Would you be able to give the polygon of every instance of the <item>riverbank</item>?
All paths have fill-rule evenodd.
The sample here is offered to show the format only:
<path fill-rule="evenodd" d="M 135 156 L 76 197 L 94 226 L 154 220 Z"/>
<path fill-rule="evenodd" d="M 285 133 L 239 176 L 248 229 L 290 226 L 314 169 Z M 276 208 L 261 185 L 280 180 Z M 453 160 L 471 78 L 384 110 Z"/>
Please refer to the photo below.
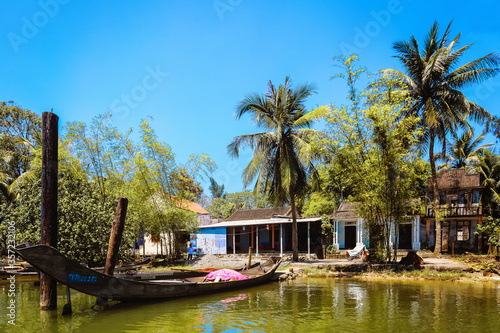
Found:
<path fill-rule="evenodd" d="M 402 266 L 396 263 L 384 264 L 370 264 L 361 260 L 355 260 L 351 261 L 343 260 L 322 260 L 298 262 L 290 265 L 296 275 L 314 277 L 331 277 L 360 279 L 393 280 L 419 280 L 442 281 L 487 282 L 500 284 L 500 276 L 498 273 L 499 263 L 497 257 L 483 255 L 467 254 L 454 256 L 446 255 L 433 255 L 429 253 L 422 253 L 424 264 L 418 268 L 411 266 Z"/>
<path fill-rule="evenodd" d="M 418 253 L 423 257 L 424 263 L 419 269 L 409 266 L 403 266 L 396 264 L 370 264 L 360 259 L 349 261 L 345 259 L 305 260 L 293 262 L 286 257 L 279 270 L 284 277 L 293 276 L 324 277 L 358 279 L 399 280 L 459 281 L 500 283 L 500 275 L 494 272 L 500 268 L 498 257 L 492 256 L 470 254 L 456 255 L 433 255 L 428 252 Z M 240 267 L 249 261 L 247 257 L 239 255 L 206 255 L 184 263 L 186 267 L 200 268 L 211 267 Z M 265 260 L 265 257 L 254 257 L 253 262 Z M 288 274 L 291 268 L 292 274 Z"/>
<path fill-rule="evenodd" d="M 299 268 L 292 271 L 298 276 L 304 277 L 327 278 L 341 278 L 365 280 L 395 280 L 438 281 L 461 282 L 475 282 L 500 284 L 500 276 L 485 276 L 481 273 L 460 272 L 431 270 L 427 269 L 415 270 L 392 270 L 388 269 L 374 272 L 341 272 L 329 270 L 328 268 Z"/>

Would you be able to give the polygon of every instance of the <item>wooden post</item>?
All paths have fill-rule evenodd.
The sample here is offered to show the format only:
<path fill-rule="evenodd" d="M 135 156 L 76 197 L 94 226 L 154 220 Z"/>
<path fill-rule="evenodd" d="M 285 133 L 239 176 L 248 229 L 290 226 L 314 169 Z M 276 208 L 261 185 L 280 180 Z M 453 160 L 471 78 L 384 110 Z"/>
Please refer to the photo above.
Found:
<path fill-rule="evenodd" d="M 143 257 L 145 257 L 145 247 L 146 237 L 144 232 L 144 230 L 142 234 L 143 240 Z"/>
<path fill-rule="evenodd" d="M 481 254 L 482 252 L 482 244 L 483 242 L 482 235 L 480 232 L 478 235 L 478 254 Z M 479 217 L 478 222 L 478 224 L 482 226 L 482 217 Z"/>
<path fill-rule="evenodd" d="M 427 249 L 430 249 L 431 244 L 430 243 L 430 219 L 426 219 L 426 237 Z"/>
<path fill-rule="evenodd" d="M 258 257 L 259 253 L 259 227 L 257 224 L 256 229 L 256 254 Z"/>
<path fill-rule="evenodd" d="M 272 224 L 272 250 L 276 249 L 275 248 L 275 224 Z"/>
<path fill-rule="evenodd" d="M 57 231 L 58 227 L 57 214 L 57 188 L 58 166 L 58 116 L 51 112 L 43 112 L 42 117 L 42 162 L 41 185 L 41 244 L 54 247 L 57 247 Z M 40 273 L 40 308 L 43 310 L 57 309 L 57 281 L 51 278 L 44 273 Z"/>
<path fill-rule="evenodd" d="M 248 264 L 247 269 L 250 269 L 251 267 L 252 251 L 252 247 L 249 247 L 249 253 Z"/>
<path fill-rule="evenodd" d="M 232 242 L 233 246 L 233 254 L 236 254 L 236 248 L 235 250 L 236 245 L 235 240 L 236 228 L 234 227 L 232 228 L 233 232 Z"/>
<path fill-rule="evenodd" d="M 62 313 L 63 316 L 72 314 L 72 307 L 71 303 L 70 290 L 69 286 L 66 285 L 66 290 L 67 304 L 64 305 Z"/>
<path fill-rule="evenodd" d="M 254 227 L 252 224 L 251 229 L 251 246 L 253 249 L 254 245 L 254 235 L 255 237 L 254 232 Z"/>
<path fill-rule="evenodd" d="M 281 222 L 280 225 L 280 257 L 283 257 L 283 232 L 282 228 L 283 224 Z"/>
<path fill-rule="evenodd" d="M 307 235 L 308 239 L 307 243 L 308 251 L 308 260 L 312 259 L 310 257 L 310 222 L 308 222 L 307 229 Z"/>
<path fill-rule="evenodd" d="M 106 274 L 113 275 L 116 262 L 123 232 L 128 204 L 128 200 L 123 197 L 119 197 L 117 207 L 114 219 L 111 233 L 104 272 Z"/>

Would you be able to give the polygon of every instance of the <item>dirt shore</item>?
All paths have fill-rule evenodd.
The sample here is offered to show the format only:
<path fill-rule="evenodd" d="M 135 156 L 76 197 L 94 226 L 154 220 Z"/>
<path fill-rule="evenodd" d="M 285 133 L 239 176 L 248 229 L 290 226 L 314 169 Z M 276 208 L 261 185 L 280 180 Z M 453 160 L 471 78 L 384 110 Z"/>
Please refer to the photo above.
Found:
<path fill-rule="evenodd" d="M 428 252 L 418 253 L 424 258 L 424 264 L 421 270 L 414 270 L 410 268 L 402 268 L 395 265 L 371 265 L 361 260 L 348 261 L 343 259 L 331 260 L 304 260 L 297 262 L 291 262 L 287 256 L 280 267 L 287 270 L 291 267 L 298 276 L 366 279 L 381 280 L 423 280 L 446 281 L 487 282 L 500 283 L 500 262 L 497 256 L 478 255 L 469 253 L 461 255 L 434 255 Z M 240 267 L 248 263 L 248 259 L 241 255 L 205 255 L 185 262 L 185 266 L 190 266 L 194 268 L 219 267 L 231 268 Z M 252 258 L 253 263 L 264 260 L 259 257 Z"/>

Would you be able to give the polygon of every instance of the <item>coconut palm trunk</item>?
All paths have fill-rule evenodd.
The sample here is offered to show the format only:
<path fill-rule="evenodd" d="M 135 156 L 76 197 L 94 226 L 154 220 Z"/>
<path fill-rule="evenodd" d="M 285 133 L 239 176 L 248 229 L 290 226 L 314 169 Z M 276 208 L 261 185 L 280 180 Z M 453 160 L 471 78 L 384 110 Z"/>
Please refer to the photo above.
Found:
<path fill-rule="evenodd" d="M 292 260 L 296 262 L 299 260 L 298 253 L 298 233 L 297 218 L 296 213 L 295 196 L 292 189 L 290 189 L 290 203 L 292 211 L 292 235 L 293 249 L 293 253 Z"/>
<path fill-rule="evenodd" d="M 432 206 L 434 214 L 435 220 L 435 248 L 434 253 L 440 253 L 442 248 L 441 225 L 441 220 L 440 215 L 438 211 L 439 207 L 439 191 L 437 181 L 437 175 L 434 154 L 434 148 L 435 138 L 434 129 L 430 129 L 429 157 L 431 168 L 431 180 L 433 195 Z"/>
<path fill-rule="evenodd" d="M 319 185 L 319 176 L 313 164 L 314 157 L 311 152 L 310 143 L 313 138 L 325 137 L 324 133 L 310 128 L 314 120 L 318 119 L 328 111 L 328 107 L 321 107 L 311 111 L 306 111 L 304 104 L 307 97 L 314 92 L 312 85 L 302 85 L 295 89 L 291 89 L 291 80 L 287 77 L 284 85 L 275 86 L 269 81 L 267 94 L 261 95 L 255 93 L 248 96 L 240 102 L 237 108 L 237 119 L 247 112 L 259 127 L 271 131 L 237 136 L 228 146 L 228 153 L 234 157 L 238 157 L 240 148 L 247 146 L 253 148 L 253 158 L 243 172 L 244 187 L 255 181 L 255 192 L 267 197 L 276 206 L 290 203 L 292 211 L 292 222 L 293 260 L 298 261 L 298 240 L 296 208 L 296 199 L 307 192 L 308 182 L 311 178 Z"/>

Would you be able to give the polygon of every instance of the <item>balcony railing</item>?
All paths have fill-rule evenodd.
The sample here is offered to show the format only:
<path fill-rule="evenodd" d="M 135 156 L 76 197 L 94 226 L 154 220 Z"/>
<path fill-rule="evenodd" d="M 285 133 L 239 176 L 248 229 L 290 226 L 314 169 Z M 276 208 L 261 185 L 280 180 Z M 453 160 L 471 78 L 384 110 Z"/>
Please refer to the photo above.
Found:
<path fill-rule="evenodd" d="M 477 216 L 482 215 L 482 206 L 456 206 L 454 207 L 443 207 L 438 209 L 442 217 L 454 217 L 473 216 Z M 431 207 L 427 207 L 426 213 L 426 217 L 435 217 L 434 211 Z"/>

